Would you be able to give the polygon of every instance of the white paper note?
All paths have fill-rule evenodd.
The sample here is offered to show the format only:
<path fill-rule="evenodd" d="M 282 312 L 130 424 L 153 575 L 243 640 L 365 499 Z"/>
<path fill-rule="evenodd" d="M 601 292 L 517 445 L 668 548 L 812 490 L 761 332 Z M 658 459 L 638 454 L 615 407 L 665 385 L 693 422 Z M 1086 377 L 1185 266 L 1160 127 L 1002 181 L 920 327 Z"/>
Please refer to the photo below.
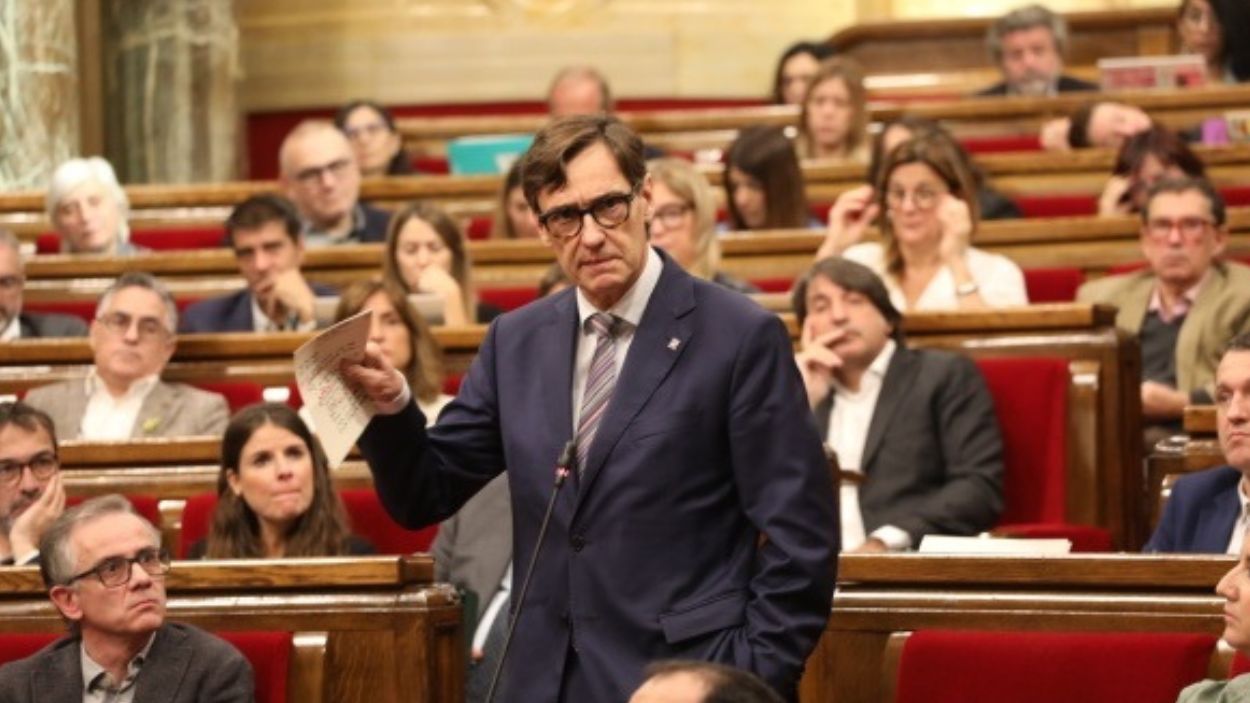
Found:
<path fill-rule="evenodd" d="M 349 385 L 340 373 L 341 360 L 359 361 L 363 356 L 371 325 L 371 310 L 365 310 L 332 326 L 299 347 L 294 354 L 295 375 L 304 405 L 310 413 L 331 468 L 340 465 L 376 411 L 371 400 L 360 390 Z"/>

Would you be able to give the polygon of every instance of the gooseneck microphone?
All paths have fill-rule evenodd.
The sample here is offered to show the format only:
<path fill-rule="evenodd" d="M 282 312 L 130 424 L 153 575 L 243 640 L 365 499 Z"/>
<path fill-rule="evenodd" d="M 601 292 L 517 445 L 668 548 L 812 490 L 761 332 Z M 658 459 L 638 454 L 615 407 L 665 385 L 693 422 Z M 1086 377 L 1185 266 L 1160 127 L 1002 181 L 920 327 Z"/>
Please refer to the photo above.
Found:
<path fill-rule="evenodd" d="M 556 464 L 554 483 L 532 554 L 519 590 L 512 618 L 508 625 L 499 658 L 484 703 L 492 703 L 509 651 L 515 628 L 519 620 L 525 599 L 538 559 L 554 508 L 555 501 L 560 489 L 570 474 L 576 457 L 576 442 L 571 438 L 563 447 Z"/>

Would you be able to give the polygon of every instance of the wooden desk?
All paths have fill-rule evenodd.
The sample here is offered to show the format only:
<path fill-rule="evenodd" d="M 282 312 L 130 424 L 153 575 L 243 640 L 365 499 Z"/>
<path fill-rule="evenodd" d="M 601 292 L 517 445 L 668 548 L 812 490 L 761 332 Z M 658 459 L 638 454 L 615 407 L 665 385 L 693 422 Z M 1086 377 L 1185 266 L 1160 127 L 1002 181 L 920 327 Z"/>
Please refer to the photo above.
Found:
<path fill-rule="evenodd" d="M 433 583 L 433 560 L 428 554 L 403 557 L 389 557 L 201 562 L 177 562 L 167 578 L 168 618 L 212 631 L 266 629 L 312 634 L 325 637 L 321 700 L 338 703 L 441 703 L 462 699 L 465 661 L 459 598 L 452 587 Z M 47 597 L 36 568 L 0 569 L 0 632 L 63 632 L 64 624 Z"/>
<path fill-rule="evenodd" d="M 881 700 L 881 672 L 886 641 L 892 633 L 932 628 L 991 630 L 1055 631 L 1186 632 L 1217 635 L 1223 630 L 1222 599 L 1214 594 L 1214 585 L 1233 563 L 1232 557 L 1108 555 L 1048 557 L 902 555 L 843 555 L 839 561 L 838 584 L 827 629 L 809 663 L 801 687 L 801 699 L 808 702 L 877 703 Z"/>

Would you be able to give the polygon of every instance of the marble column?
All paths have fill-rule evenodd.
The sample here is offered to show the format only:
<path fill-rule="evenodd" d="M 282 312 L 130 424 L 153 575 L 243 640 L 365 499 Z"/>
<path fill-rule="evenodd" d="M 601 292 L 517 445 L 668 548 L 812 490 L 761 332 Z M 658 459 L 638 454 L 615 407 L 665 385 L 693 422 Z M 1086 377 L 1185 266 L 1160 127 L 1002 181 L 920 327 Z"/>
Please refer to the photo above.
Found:
<path fill-rule="evenodd" d="M 0 0 L 0 189 L 7 190 L 45 187 L 54 165 L 79 152 L 79 123 L 74 0 Z"/>
<path fill-rule="evenodd" d="M 106 153 L 124 182 L 181 183 L 231 180 L 237 175 L 239 118 L 236 100 L 236 85 L 239 74 L 237 27 L 231 0 L 109 0 L 104 7 L 105 109 Z"/>

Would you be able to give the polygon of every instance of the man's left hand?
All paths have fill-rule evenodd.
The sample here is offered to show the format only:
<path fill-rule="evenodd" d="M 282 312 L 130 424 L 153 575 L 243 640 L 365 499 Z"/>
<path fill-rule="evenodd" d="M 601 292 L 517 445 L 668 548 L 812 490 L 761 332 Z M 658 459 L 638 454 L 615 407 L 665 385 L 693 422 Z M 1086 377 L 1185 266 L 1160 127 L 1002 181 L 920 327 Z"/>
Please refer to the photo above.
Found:
<path fill-rule="evenodd" d="M 1143 381 L 1141 388 L 1141 394 L 1143 415 L 1146 419 L 1157 420 L 1173 420 L 1178 419 L 1182 416 L 1184 409 L 1189 403 L 1189 398 L 1187 394 L 1165 384 L 1153 381 Z"/>

